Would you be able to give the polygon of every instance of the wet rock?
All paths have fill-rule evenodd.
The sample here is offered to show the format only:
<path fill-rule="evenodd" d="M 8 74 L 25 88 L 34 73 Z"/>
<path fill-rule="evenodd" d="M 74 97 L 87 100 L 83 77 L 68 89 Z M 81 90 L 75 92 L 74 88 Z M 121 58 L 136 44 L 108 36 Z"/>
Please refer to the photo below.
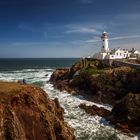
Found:
<path fill-rule="evenodd" d="M 140 128 L 139 123 L 140 125 L 139 116 L 140 115 L 134 116 L 136 117 L 130 118 L 128 115 L 127 117 L 126 108 L 125 111 L 123 106 L 118 106 L 118 105 L 117 103 L 115 108 L 118 108 L 114 110 L 114 107 L 112 111 L 110 111 L 102 107 L 98 107 L 94 105 L 90 106 L 88 106 L 85 104 L 80 104 L 79 106 L 80 108 L 85 110 L 85 112 L 91 115 L 95 116 L 97 115 L 104 118 L 109 124 L 114 125 L 115 128 L 125 133 L 130 136 L 133 136 L 133 133 L 138 133 L 140 132 Z M 137 109 L 138 111 L 138 108 Z"/>
<path fill-rule="evenodd" d="M 0 139 L 3 140 L 29 140 L 33 139 L 50 140 L 74 140 L 75 138 L 73 132 L 73 130 L 68 126 L 66 122 L 64 122 L 63 113 L 64 112 L 59 103 L 57 99 L 55 99 L 55 101 L 49 99 L 48 95 L 41 89 L 37 87 L 30 85 L 25 84 L 15 83 L 0 82 Z"/>
<path fill-rule="evenodd" d="M 138 126 L 140 118 L 139 111 L 139 105 L 140 101 L 139 97 L 140 89 L 140 71 L 136 69 L 129 67 L 124 66 L 118 67 L 108 67 L 105 65 L 99 60 L 97 60 L 87 59 L 83 65 L 83 60 L 76 63 L 69 69 L 71 70 L 57 70 L 53 74 L 51 78 L 55 87 L 61 90 L 65 90 L 69 92 L 80 94 L 85 98 L 92 101 L 100 103 L 105 103 L 113 105 L 115 104 L 114 108 L 113 109 L 110 113 L 102 108 L 99 108 L 94 106 L 88 107 L 85 105 L 80 105 L 81 108 L 85 109 L 87 113 L 89 113 L 93 115 L 98 115 L 104 117 L 109 120 L 111 124 L 114 124 L 116 128 L 121 129 L 125 132 L 140 132 L 139 126 Z M 129 93 L 132 92 L 131 97 Z"/>
<path fill-rule="evenodd" d="M 84 104 L 80 104 L 79 106 L 80 108 L 85 110 L 88 114 L 101 116 L 102 117 L 107 117 L 110 113 L 110 111 L 102 107 L 98 107 L 94 105 L 90 106 L 88 106 Z"/>

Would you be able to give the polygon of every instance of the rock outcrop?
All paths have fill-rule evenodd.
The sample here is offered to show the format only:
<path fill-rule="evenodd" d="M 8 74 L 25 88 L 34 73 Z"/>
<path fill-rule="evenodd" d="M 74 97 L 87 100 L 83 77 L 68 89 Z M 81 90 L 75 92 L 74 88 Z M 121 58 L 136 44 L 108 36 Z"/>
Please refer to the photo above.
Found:
<path fill-rule="evenodd" d="M 73 91 L 72 90 L 72 88 L 69 83 L 70 79 L 69 78 L 69 69 L 67 69 L 61 68 L 63 69 L 58 69 L 54 72 L 53 73 L 50 79 L 50 81 L 54 86 L 56 88 L 62 91 L 65 90 L 69 92 Z"/>
<path fill-rule="evenodd" d="M 140 94 L 134 94 L 130 93 L 128 94 L 121 100 L 116 103 L 107 119 L 111 122 L 110 123 L 114 124 L 116 127 L 116 128 L 120 129 L 121 128 L 125 128 L 126 130 L 130 130 L 132 132 L 138 132 L 136 133 L 140 132 L 140 124 L 139 126 L 140 122 Z"/>
<path fill-rule="evenodd" d="M 110 123 L 115 125 L 116 128 L 120 129 L 125 132 L 129 133 L 130 132 L 140 132 L 140 127 L 138 126 L 140 123 L 140 88 L 140 73 L 139 69 L 135 69 L 130 67 L 123 66 L 119 67 L 110 67 L 106 65 L 101 61 L 99 60 L 87 59 L 86 62 L 82 60 L 74 64 L 70 69 L 71 70 L 65 70 L 65 71 L 60 69 L 55 72 L 56 75 L 53 74 L 51 80 L 55 87 L 59 89 L 74 93 L 81 94 L 87 99 L 96 102 L 101 103 L 105 103 L 110 104 L 114 106 L 112 111 L 110 113 L 109 111 L 104 109 L 105 108 L 99 108 L 95 106 L 87 106 L 83 104 L 80 105 L 80 108 L 84 109 L 86 112 L 92 115 L 98 115 L 105 118 L 110 121 Z M 59 72 L 61 78 L 56 78 L 54 77 L 59 77 Z M 63 77 L 61 73 L 63 73 Z M 76 92 L 71 92 L 74 91 Z"/>
<path fill-rule="evenodd" d="M 51 76 L 50 81 L 55 81 L 62 80 L 60 81 L 67 79 L 68 78 L 69 70 L 64 68 L 60 69 L 57 69 L 56 72 L 55 70 Z"/>
<path fill-rule="evenodd" d="M 55 87 L 61 90 L 65 90 L 69 92 L 75 91 L 81 93 L 85 93 L 85 97 L 87 95 L 93 96 L 95 100 L 95 102 L 100 102 L 114 104 L 115 101 L 120 100 L 130 92 L 135 93 L 136 93 L 140 92 L 140 71 L 132 68 L 130 67 L 116 67 L 112 68 L 102 64 L 99 60 L 95 60 L 87 62 L 87 66 L 86 68 L 82 68 L 82 63 L 79 62 L 72 66 L 70 70 L 66 70 L 60 69 L 56 70 L 52 75 L 51 80 Z"/>
<path fill-rule="evenodd" d="M 97 115 L 102 117 L 106 119 L 110 124 L 115 126 L 115 128 L 120 130 L 126 133 L 139 133 L 140 131 L 140 98 L 140 94 L 135 94 L 129 93 L 121 100 L 116 103 L 111 111 L 108 110 L 102 107 L 98 107 L 94 105 L 90 106 L 88 106 L 84 104 L 80 104 L 79 107 L 85 110 L 88 114 L 93 115 Z"/>
<path fill-rule="evenodd" d="M 85 104 L 80 104 L 79 106 L 80 108 L 85 110 L 88 114 L 93 115 L 97 115 L 103 117 L 107 118 L 105 117 L 109 116 L 110 112 L 110 111 L 102 107 L 98 107 L 94 105 L 90 106 L 88 106 Z"/>
<path fill-rule="evenodd" d="M 48 95 L 41 89 L 37 87 L 31 85 L 27 85 L 18 83 L 14 83 L 0 82 L 0 139 L 3 140 L 57 140 L 74 140 L 75 138 L 73 131 L 67 124 L 64 120 L 63 115 L 63 110 L 60 106 L 58 101 L 56 98 L 54 101 L 49 99 Z"/>

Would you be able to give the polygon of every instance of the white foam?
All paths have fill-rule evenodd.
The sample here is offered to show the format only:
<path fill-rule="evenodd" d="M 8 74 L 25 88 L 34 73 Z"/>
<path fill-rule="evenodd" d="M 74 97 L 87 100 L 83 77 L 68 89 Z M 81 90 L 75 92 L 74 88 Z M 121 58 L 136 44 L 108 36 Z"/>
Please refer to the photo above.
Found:
<path fill-rule="evenodd" d="M 44 88 L 52 99 L 57 98 L 58 98 L 61 105 L 64 108 L 65 112 L 64 117 L 66 122 L 67 121 L 71 127 L 75 129 L 75 134 L 78 140 L 86 138 L 87 140 L 91 139 L 91 140 L 96 138 L 97 133 L 109 133 L 114 134 L 115 132 L 120 140 L 135 140 L 138 138 L 136 137 L 130 137 L 116 130 L 107 123 L 106 120 L 98 116 L 93 116 L 89 115 L 83 110 L 78 107 L 81 103 L 85 103 L 87 105 L 95 105 L 99 107 L 103 107 L 110 110 L 112 109 L 112 107 L 108 105 L 102 105 L 95 103 L 87 101 L 82 97 L 84 96 L 73 96 L 65 92 L 61 92 L 53 88 L 54 87 L 50 84 L 46 84 L 45 83 Z"/>
<path fill-rule="evenodd" d="M 109 125 L 104 125 L 108 123 L 102 118 L 98 116 L 93 116 L 89 115 L 83 110 L 78 107 L 81 103 L 85 103 L 87 105 L 95 105 L 99 107 L 103 107 L 107 109 L 111 110 L 112 107 L 108 105 L 102 105 L 91 102 L 88 101 L 84 99 L 84 97 L 79 95 L 77 96 L 73 96 L 69 94 L 65 91 L 66 92 L 61 92 L 55 89 L 54 89 L 53 85 L 48 82 L 50 78 L 52 73 L 52 69 L 25 69 L 23 70 L 19 70 L 6 73 L 0 73 L 0 80 L 9 81 L 16 81 L 22 79 L 22 78 L 26 79 L 28 83 L 41 82 L 43 83 L 43 88 L 52 99 L 57 98 L 59 99 L 60 105 L 64 108 L 65 112 L 64 117 L 65 121 L 67 121 L 71 127 L 75 129 L 75 134 L 77 138 L 77 139 L 82 140 L 80 139 L 90 140 L 95 139 L 95 134 L 96 136 L 97 132 L 102 134 L 104 131 L 104 133 L 107 132 L 114 134 L 112 133 L 116 132 L 118 137 L 122 140 L 138 140 L 138 137 L 133 137 L 135 138 L 129 137 L 117 131 L 112 127 Z"/>

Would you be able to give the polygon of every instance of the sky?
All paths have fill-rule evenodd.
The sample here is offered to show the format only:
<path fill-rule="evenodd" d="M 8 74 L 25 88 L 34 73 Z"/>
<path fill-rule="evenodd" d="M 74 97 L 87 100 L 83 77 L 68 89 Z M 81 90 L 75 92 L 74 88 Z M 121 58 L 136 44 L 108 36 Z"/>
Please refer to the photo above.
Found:
<path fill-rule="evenodd" d="M 117 47 L 124 48 L 129 48 L 127 49 L 135 48 L 140 51 L 140 0 L 0 0 L 0 58 L 33 58 L 66 57 L 83 57 L 91 55 L 101 50 L 101 41 L 100 37 L 103 31 L 107 32 L 109 36 L 109 44 L 110 50 Z"/>

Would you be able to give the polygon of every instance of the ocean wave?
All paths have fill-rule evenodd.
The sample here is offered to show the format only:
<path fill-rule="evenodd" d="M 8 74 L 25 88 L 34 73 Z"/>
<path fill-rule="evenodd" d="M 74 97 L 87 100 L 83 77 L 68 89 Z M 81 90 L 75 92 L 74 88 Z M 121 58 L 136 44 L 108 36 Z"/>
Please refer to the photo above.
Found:
<path fill-rule="evenodd" d="M 73 128 L 75 129 L 75 133 L 76 137 L 77 140 L 84 140 L 103 139 L 111 139 L 116 140 L 114 139 L 127 140 L 138 140 L 138 138 L 137 136 L 133 137 L 130 137 L 114 129 L 104 118 L 97 116 L 92 116 L 88 114 L 83 110 L 79 108 L 80 103 L 84 103 L 88 105 L 95 105 L 99 107 L 103 107 L 109 110 L 113 109 L 112 108 L 112 106 L 108 105 L 102 105 L 85 100 L 83 96 L 77 95 L 79 96 L 74 96 L 69 94 L 66 92 L 61 92 L 53 88 L 53 85 L 46 83 L 44 86 L 44 90 L 49 94 L 50 98 L 55 99 L 53 98 L 58 98 L 59 101 L 61 106 L 63 107 L 65 111 L 64 118 L 67 123 Z"/>
<path fill-rule="evenodd" d="M 37 85 L 41 87 L 46 91 L 50 98 L 55 99 L 53 98 L 58 98 L 60 105 L 64 108 L 65 112 L 64 117 L 65 121 L 73 128 L 75 129 L 75 133 L 76 137 L 77 140 L 92 140 L 97 138 L 104 139 L 108 137 L 113 137 L 114 139 L 116 135 L 118 139 L 125 140 L 135 140 L 138 138 L 136 137 L 132 138 L 127 136 L 120 132 L 115 130 L 115 129 L 106 123 L 104 119 L 98 116 L 92 116 L 88 114 L 83 110 L 79 108 L 79 104 L 84 103 L 88 105 L 94 105 L 105 108 L 111 110 L 112 107 L 108 105 L 102 105 L 98 104 L 85 100 L 83 96 L 77 95 L 79 96 L 73 96 L 65 91 L 63 92 L 57 91 L 59 90 L 54 89 L 53 85 L 49 83 L 49 80 L 51 76 L 53 70 L 51 69 L 25 69 L 23 70 L 18 70 L 10 72 L 0 72 L 0 80 L 9 81 L 15 81 L 25 78 L 28 84 L 29 83 Z"/>
<path fill-rule="evenodd" d="M 26 83 L 32 83 L 32 84 L 36 82 L 37 81 L 44 81 L 44 82 L 49 80 L 50 77 L 52 73 L 53 72 L 49 70 L 51 69 L 46 70 L 48 69 L 37 69 L 39 70 L 33 69 L 25 69 L 23 70 L 19 70 L 8 72 L 0 72 L 0 80 L 5 81 L 16 81 L 24 79 L 28 82 Z"/>

